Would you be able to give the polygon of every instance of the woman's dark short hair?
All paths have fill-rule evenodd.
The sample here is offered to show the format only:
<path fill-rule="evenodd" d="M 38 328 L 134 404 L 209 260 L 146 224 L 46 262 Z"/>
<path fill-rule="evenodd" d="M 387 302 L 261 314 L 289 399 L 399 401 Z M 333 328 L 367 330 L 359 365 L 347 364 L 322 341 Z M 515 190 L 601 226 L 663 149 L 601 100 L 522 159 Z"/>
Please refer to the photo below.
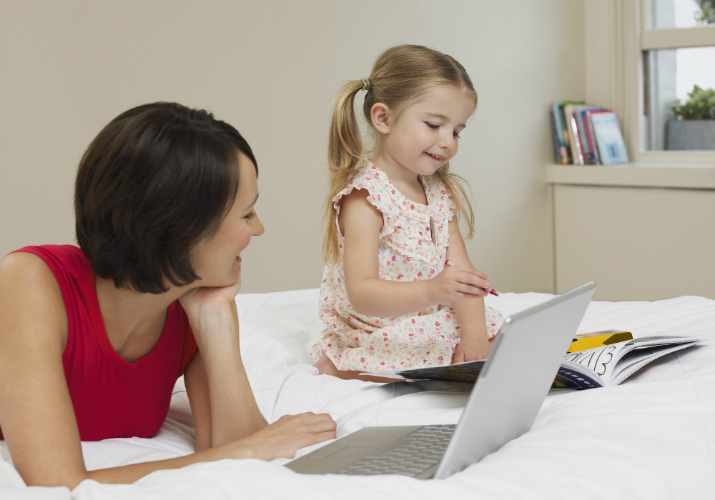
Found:
<path fill-rule="evenodd" d="M 199 279 L 190 262 L 191 250 L 201 239 L 214 233 L 235 199 L 238 188 L 238 152 L 245 154 L 258 167 L 250 146 L 234 127 L 213 117 L 209 112 L 172 103 L 159 102 L 136 107 L 123 113 L 110 122 L 91 143 L 80 161 L 75 190 L 76 235 L 78 243 L 99 277 L 113 279 L 115 286 L 147 293 L 161 293 L 168 290 L 167 282 L 178 287 Z"/>

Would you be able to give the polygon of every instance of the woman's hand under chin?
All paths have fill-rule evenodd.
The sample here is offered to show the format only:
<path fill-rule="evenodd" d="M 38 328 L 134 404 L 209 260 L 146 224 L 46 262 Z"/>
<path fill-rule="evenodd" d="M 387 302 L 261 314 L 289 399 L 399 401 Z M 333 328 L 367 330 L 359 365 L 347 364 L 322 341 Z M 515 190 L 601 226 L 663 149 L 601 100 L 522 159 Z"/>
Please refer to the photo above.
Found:
<path fill-rule="evenodd" d="M 196 287 L 189 290 L 179 299 L 182 306 L 189 318 L 197 318 L 204 312 L 208 312 L 223 308 L 231 304 L 241 288 L 241 280 L 239 274 L 239 279 L 234 283 L 230 285 L 222 287 Z"/>

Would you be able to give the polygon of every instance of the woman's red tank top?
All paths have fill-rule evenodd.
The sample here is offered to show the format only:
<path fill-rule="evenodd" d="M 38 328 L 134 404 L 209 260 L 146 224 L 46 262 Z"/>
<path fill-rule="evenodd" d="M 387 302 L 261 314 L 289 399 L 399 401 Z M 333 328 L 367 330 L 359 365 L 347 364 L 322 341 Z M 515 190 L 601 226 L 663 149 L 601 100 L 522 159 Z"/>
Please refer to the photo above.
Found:
<path fill-rule="evenodd" d="M 175 382 L 184 372 L 197 350 L 197 346 L 184 311 L 178 300 L 170 305 L 164 330 L 159 341 L 150 353 L 131 363 L 120 357 L 112 347 L 107 336 L 97 297 L 94 272 L 89 261 L 78 247 L 67 245 L 47 245 L 23 248 L 17 251 L 31 253 L 43 259 L 55 275 L 62 294 L 67 314 L 68 335 L 63 357 L 64 371 L 82 441 L 96 441 L 109 438 L 150 437 L 157 433 L 167 416 Z"/>

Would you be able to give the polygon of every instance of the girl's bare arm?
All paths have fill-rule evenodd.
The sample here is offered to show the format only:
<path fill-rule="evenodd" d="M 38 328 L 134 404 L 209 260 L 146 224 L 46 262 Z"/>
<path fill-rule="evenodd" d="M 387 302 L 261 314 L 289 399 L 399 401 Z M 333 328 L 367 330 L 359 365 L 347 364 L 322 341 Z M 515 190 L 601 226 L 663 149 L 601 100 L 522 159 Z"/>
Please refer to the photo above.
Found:
<path fill-rule="evenodd" d="M 156 470 L 177 468 L 194 463 L 229 458 L 259 458 L 268 460 L 279 457 L 292 457 L 297 449 L 335 437 L 335 422 L 327 415 L 303 414 L 284 418 L 252 435 L 184 457 L 87 472 L 84 464 L 78 428 L 64 375 L 62 356 L 67 333 L 67 318 L 61 293 L 53 274 L 39 257 L 24 252 L 6 256 L 0 263 L 0 424 L 15 467 L 28 485 L 76 487 L 84 478 L 109 483 L 130 483 Z"/>
<path fill-rule="evenodd" d="M 344 267 L 346 291 L 351 304 L 356 311 L 369 316 L 384 317 L 399 316 L 421 310 L 433 305 L 448 303 L 465 298 L 482 297 L 487 294 L 483 289 L 486 283 L 486 275 L 471 267 L 462 265 L 448 268 L 432 279 L 409 282 L 395 282 L 379 279 L 378 251 L 379 247 L 379 235 L 383 225 L 382 214 L 367 201 L 367 192 L 363 190 L 355 190 L 342 200 L 339 218 L 341 232 L 344 236 Z"/>
<path fill-rule="evenodd" d="M 456 350 L 453 359 L 454 363 L 484 359 L 488 356 L 492 345 L 487 339 L 487 333 L 485 315 L 484 297 L 475 297 L 458 300 L 452 303 L 460 328 L 461 341 Z M 465 266 L 472 267 L 464 241 L 459 230 L 456 218 L 450 222 L 449 227 L 450 236 L 447 251 L 447 258 L 457 266 Z"/>

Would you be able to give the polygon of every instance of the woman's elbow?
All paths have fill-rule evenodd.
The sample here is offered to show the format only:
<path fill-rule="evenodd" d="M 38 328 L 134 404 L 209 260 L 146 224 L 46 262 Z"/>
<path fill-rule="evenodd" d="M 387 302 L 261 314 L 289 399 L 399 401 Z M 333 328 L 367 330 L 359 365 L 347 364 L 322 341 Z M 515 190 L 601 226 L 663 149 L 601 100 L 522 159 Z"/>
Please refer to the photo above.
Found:
<path fill-rule="evenodd" d="M 90 479 L 90 473 L 86 471 L 78 472 L 65 472 L 57 474 L 46 474 L 40 475 L 20 473 L 20 475 L 28 487 L 66 487 L 71 491 L 77 487 L 80 483 L 86 479 Z"/>
<path fill-rule="evenodd" d="M 202 443 L 198 441 L 197 440 L 195 448 L 195 452 L 198 453 L 205 451 L 211 448 L 211 444 L 209 443 Z"/>

